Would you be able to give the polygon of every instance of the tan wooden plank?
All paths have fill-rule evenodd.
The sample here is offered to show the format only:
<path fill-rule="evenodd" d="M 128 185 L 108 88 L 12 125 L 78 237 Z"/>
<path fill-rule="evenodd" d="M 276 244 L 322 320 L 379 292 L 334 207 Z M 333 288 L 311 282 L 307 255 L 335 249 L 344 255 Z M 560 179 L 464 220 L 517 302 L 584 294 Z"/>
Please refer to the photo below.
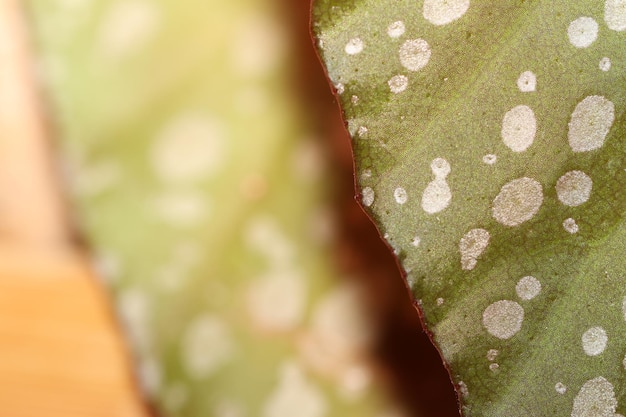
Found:
<path fill-rule="evenodd" d="M 27 417 L 141 417 L 146 415 L 131 378 L 128 357 L 105 298 L 105 294 L 79 258 L 63 253 L 38 254 L 33 249 L 0 247 L 0 416 Z"/>

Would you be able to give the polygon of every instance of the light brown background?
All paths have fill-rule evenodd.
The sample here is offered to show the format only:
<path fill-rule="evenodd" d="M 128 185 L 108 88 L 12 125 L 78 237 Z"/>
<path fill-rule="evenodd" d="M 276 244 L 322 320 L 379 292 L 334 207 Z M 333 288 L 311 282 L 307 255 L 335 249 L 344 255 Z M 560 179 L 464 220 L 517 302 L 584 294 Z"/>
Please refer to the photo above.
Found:
<path fill-rule="evenodd" d="M 129 359 L 103 292 L 70 238 L 55 172 L 41 109 L 37 107 L 38 97 L 28 39 L 22 20 L 21 2 L 17 0 L 0 0 L 0 417 L 133 417 L 146 415 L 130 374 Z"/>

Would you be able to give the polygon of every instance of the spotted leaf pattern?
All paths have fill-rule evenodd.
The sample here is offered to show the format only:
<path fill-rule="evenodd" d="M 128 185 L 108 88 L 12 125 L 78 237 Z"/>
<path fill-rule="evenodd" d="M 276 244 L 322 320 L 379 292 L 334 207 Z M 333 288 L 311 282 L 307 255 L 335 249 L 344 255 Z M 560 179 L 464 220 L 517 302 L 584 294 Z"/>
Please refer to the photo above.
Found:
<path fill-rule="evenodd" d="M 359 199 L 396 255 L 435 341 L 448 365 L 466 416 L 618 416 L 626 413 L 626 264 L 623 260 L 626 249 L 626 153 L 626 3 L 622 0 L 591 1 L 445 0 L 315 0 L 313 26 L 317 47 L 341 106 L 354 150 Z"/>

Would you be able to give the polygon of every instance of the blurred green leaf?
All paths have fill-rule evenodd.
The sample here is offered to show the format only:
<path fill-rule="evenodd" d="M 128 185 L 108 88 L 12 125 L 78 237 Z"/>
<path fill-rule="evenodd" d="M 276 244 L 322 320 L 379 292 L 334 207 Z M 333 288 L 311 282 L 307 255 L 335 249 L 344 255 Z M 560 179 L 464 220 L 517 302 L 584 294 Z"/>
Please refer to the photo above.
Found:
<path fill-rule="evenodd" d="M 293 52 L 285 16 L 276 2 L 259 1 L 33 0 L 29 2 L 41 58 L 41 74 L 48 93 L 79 226 L 95 252 L 96 265 L 115 293 L 117 305 L 133 345 L 143 387 L 159 411 L 169 416 L 264 417 L 401 416 L 401 410 L 388 397 L 369 356 L 376 333 L 355 280 L 344 279 L 330 258 L 335 247 L 334 220 L 328 195 L 331 187 L 321 142 L 313 135 L 304 105 L 292 88 Z"/>

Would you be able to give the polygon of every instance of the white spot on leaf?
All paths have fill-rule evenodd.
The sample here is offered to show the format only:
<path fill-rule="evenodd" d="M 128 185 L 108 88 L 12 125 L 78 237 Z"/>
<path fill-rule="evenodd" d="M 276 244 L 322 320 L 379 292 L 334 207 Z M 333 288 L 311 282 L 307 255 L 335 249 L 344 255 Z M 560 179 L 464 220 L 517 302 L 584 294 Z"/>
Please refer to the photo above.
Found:
<path fill-rule="evenodd" d="M 224 149 L 226 144 L 221 125 L 214 119 L 197 114 L 184 114 L 168 124 L 156 139 L 151 152 L 153 166 L 157 174 L 163 179 L 169 182 L 190 181 L 205 179 L 210 175 L 215 174 L 224 162 Z"/>
<path fill-rule="evenodd" d="M 374 190 L 370 187 L 364 187 L 362 191 L 362 202 L 364 206 L 369 207 L 374 203 L 375 198 L 375 194 Z"/>
<path fill-rule="evenodd" d="M 517 86 L 521 92 L 534 92 L 536 89 L 536 78 L 535 74 L 531 71 L 524 71 L 519 77 L 517 81 Z"/>
<path fill-rule="evenodd" d="M 615 115 L 614 104 L 602 96 L 593 95 L 587 97 L 578 103 L 571 116 L 568 126 L 568 138 L 570 146 L 574 152 L 581 152 L 590 151 L 602 147 L 609 131 L 613 123 Z"/>
<path fill-rule="evenodd" d="M 472 270 L 476 266 L 477 260 L 487 247 L 490 239 L 490 235 L 488 231 L 484 229 L 472 229 L 464 235 L 459 244 L 459 249 L 461 256 L 461 265 L 463 270 Z"/>
<path fill-rule="evenodd" d="M 606 23 L 608 27 L 612 30 L 618 31 L 622 31 L 626 30 L 626 0 L 605 0 L 604 18 Z"/>
<path fill-rule="evenodd" d="M 540 292 L 542 288 L 540 281 L 534 277 L 530 276 L 526 276 L 519 280 L 516 286 L 516 292 L 519 297 L 523 300 L 530 300 L 536 297 Z"/>
<path fill-rule="evenodd" d="M 568 233 L 573 234 L 577 233 L 579 231 L 579 227 L 576 222 L 573 218 L 568 218 L 563 221 L 563 227 Z"/>
<path fill-rule="evenodd" d="M 186 384 L 181 381 L 177 381 L 170 384 L 165 388 L 162 394 L 163 402 L 166 409 L 171 413 L 175 413 L 182 409 L 188 400 L 189 394 L 187 389 Z"/>
<path fill-rule="evenodd" d="M 308 380 L 300 366 L 293 362 L 288 362 L 282 365 L 280 372 L 280 379 L 277 387 L 270 396 L 263 409 L 263 417 L 291 417 L 295 416 L 306 417 L 321 417 L 325 414 L 328 407 L 321 391 Z"/>
<path fill-rule="evenodd" d="M 524 310 L 517 302 L 506 300 L 500 300 L 488 306 L 483 313 L 483 325 L 490 334 L 500 339 L 509 339 L 519 332 L 524 318 Z"/>
<path fill-rule="evenodd" d="M 115 3 L 105 16 L 103 25 L 100 32 L 100 42 L 104 56 L 120 58 L 126 56 L 140 48 L 153 37 L 158 27 L 159 21 L 159 10 L 152 1 L 140 0 L 123 0 Z"/>
<path fill-rule="evenodd" d="M 112 283 L 117 282 L 121 276 L 122 270 L 119 258 L 112 253 L 105 252 L 101 251 L 102 252 L 97 252 L 92 255 L 92 266 L 98 278 L 109 284 Z"/>
<path fill-rule="evenodd" d="M 580 17 L 570 23 L 567 32 L 570 43 L 577 48 L 584 48 L 588 47 L 597 39 L 599 26 L 593 18 L 589 17 Z"/>
<path fill-rule="evenodd" d="M 558 179 L 556 186 L 557 198 L 565 205 L 575 207 L 585 203 L 590 197 L 592 189 L 593 181 L 588 175 L 581 171 L 569 171 Z"/>
<path fill-rule="evenodd" d="M 497 161 L 497 156 L 494 154 L 488 154 L 483 156 L 483 163 L 487 164 L 488 165 L 494 165 Z"/>
<path fill-rule="evenodd" d="M 541 184 L 532 178 L 523 177 L 511 181 L 503 186 L 493 202 L 492 215 L 500 223 L 507 226 L 517 226 L 535 216 L 543 202 L 543 193 Z"/>
<path fill-rule="evenodd" d="M 372 381 L 372 372 L 366 365 L 354 365 L 342 372 L 340 383 L 341 393 L 343 397 L 349 401 L 355 401 L 362 398 Z"/>
<path fill-rule="evenodd" d="M 230 49 L 233 68 L 240 75 L 246 77 L 257 77 L 266 76 L 276 69 L 287 55 L 289 38 L 280 22 L 266 14 L 259 13 L 249 17 L 238 23 Z"/>
<path fill-rule="evenodd" d="M 445 159 L 441 158 L 437 158 L 431 162 L 431 169 L 434 176 L 441 179 L 446 178 L 450 172 L 451 168 L 449 164 Z"/>
<path fill-rule="evenodd" d="M 321 244 L 328 244 L 333 240 L 337 233 L 336 234 L 338 228 L 334 210 L 327 206 L 320 206 L 312 212 L 308 227 L 311 238 L 313 242 Z"/>
<path fill-rule="evenodd" d="M 191 191 L 183 192 L 174 192 L 165 193 L 157 197 L 153 203 L 153 209 L 156 216 L 171 226 L 177 227 L 186 228 L 196 225 L 203 220 L 208 210 L 206 203 L 201 193 Z"/>
<path fill-rule="evenodd" d="M 227 399 L 221 399 L 214 407 L 212 416 L 217 417 L 247 417 L 248 415 L 245 411 L 244 406 L 240 403 Z"/>
<path fill-rule="evenodd" d="M 360 288 L 354 285 L 344 284 L 335 289 L 323 298 L 315 305 L 312 313 L 310 329 L 300 339 L 301 352 L 309 365 L 318 371 L 335 375 L 348 371 L 353 365 L 357 365 L 358 359 L 369 347 L 373 339 L 373 329 L 366 317 Z"/>
<path fill-rule="evenodd" d="M 182 363 L 186 372 L 190 377 L 200 379 L 208 377 L 217 371 L 231 359 L 234 350 L 234 346 L 228 326 L 221 318 L 215 315 L 206 314 L 195 318 L 191 323 L 183 336 L 181 349 L 182 359 Z"/>
<path fill-rule="evenodd" d="M 395 21 L 388 26 L 387 31 L 388 36 L 392 38 L 397 38 L 403 35 L 405 31 L 405 26 L 403 22 L 401 21 Z"/>
<path fill-rule="evenodd" d="M 147 355 L 145 354 L 139 358 L 137 366 L 138 374 L 139 384 L 144 394 L 151 396 L 153 396 L 157 394 L 161 388 L 162 378 L 162 371 L 159 363 L 151 354 Z"/>
<path fill-rule="evenodd" d="M 91 197 L 108 191 L 112 191 L 114 187 L 120 184 L 124 177 L 123 169 L 121 165 L 112 161 L 104 161 L 99 163 L 84 164 L 74 173 L 70 172 L 68 179 L 73 192 L 82 197 L 83 196 Z"/>
<path fill-rule="evenodd" d="M 423 14 L 424 18 L 433 24 L 438 26 L 450 23 L 462 17 L 467 11 L 470 4 L 470 0 L 424 0 Z"/>
<path fill-rule="evenodd" d="M 606 72 L 610 70 L 612 64 L 610 58 L 606 57 L 603 57 L 599 62 L 599 67 L 602 71 Z"/>
<path fill-rule="evenodd" d="M 57 0 L 55 3 L 55 7 L 59 7 L 68 11 L 75 12 L 79 11 L 83 11 L 86 7 L 90 6 L 91 0 Z"/>
<path fill-rule="evenodd" d="M 271 93 L 259 83 L 259 85 L 250 85 L 236 89 L 233 93 L 233 109 L 245 117 L 258 116 L 262 114 L 267 108 L 271 99 Z"/>
<path fill-rule="evenodd" d="M 117 306 L 122 322 L 129 337 L 139 352 L 147 352 L 151 343 L 150 320 L 151 312 L 152 308 L 149 299 L 143 291 L 135 288 L 127 288 L 118 294 Z"/>
<path fill-rule="evenodd" d="M 260 328 L 271 331 L 288 331 L 301 322 L 306 302 L 307 289 L 306 282 L 298 271 L 286 269 L 271 272 L 266 276 L 261 277 L 251 283 L 247 295 L 247 305 L 250 317 Z"/>
<path fill-rule="evenodd" d="M 310 138 L 299 141 L 292 154 L 291 160 L 292 170 L 296 177 L 298 179 L 306 183 L 310 183 L 319 179 L 322 175 L 324 171 L 326 158 L 318 140 L 314 138 Z"/>
<path fill-rule="evenodd" d="M 448 162 L 442 158 L 435 158 L 431 164 L 431 169 L 435 179 L 429 183 L 423 193 L 421 205 L 424 211 L 430 214 L 434 214 L 443 210 L 449 205 L 452 197 L 451 191 L 446 181 L 446 177 L 450 172 L 451 168 Z"/>
<path fill-rule="evenodd" d="M 618 402 L 616 398 L 613 385 L 604 378 L 600 376 L 584 383 L 574 400 L 571 417 L 614 417 Z"/>
<path fill-rule="evenodd" d="M 408 86 L 408 79 L 406 76 L 402 75 L 394 75 L 388 82 L 389 87 L 391 91 L 391 92 L 396 93 L 394 94 L 400 93 L 406 90 Z"/>
<path fill-rule="evenodd" d="M 362 301 L 362 294 L 355 285 L 341 285 L 319 301 L 313 312 L 311 322 L 314 334 L 326 352 L 332 352 L 332 355 L 345 361 L 365 350 L 372 340 L 372 329 L 365 317 Z"/>
<path fill-rule="evenodd" d="M 354 55 L 359 53 L 363 51 L 364 47 L 364 43 L 363 42 L 360 38 L 356 37 L 349 40 L 344 49 L 347 54 L 350 55 Z"/>
<path fill-rule="evenodd" d="M 461 394 L 461 395 L 463 398 L 467 398 L 469 395 L 469 391 L 467 386 L 465 382 L 463 381 L 459 381 L 458 384 L 458 389 Z"/>
<path fill-rule="evenodd" d="M 246 242 L 249 246 L 264 255 L 272 268 L 279 269 L 285 268 L 292 264 L 295 253 L 295 246 L 281 230 L 275 220 L 268 217 L 260 216 L 251 220 L 244 233 Z"/>
<path fill-rule="evenodd" d="M 536 119 L 534 113 L 531 108 L 525 105 L 519 105 L 508 111 L 505 115 L 502 123 L 501 136 L 505 145 L 515 152 L 523 152 L 534 142 L 537 126 Z"/>
<path fill-rule="evenodd" d="M 406 203 L 408 199 L 408 197 L 407 193 L 405 189 L 401 187 L 399 187 L 394 190 L 394 198 L 397 203 L 402 205 Z"/>
<path fill-rule="evenodd" d="M 601 354 L 605 349 L 607 345 L 608 341 L 608 337 L 605 330 L 601 327 L 592 327 L 583 333 L 582 338 L 582 344 L 584 352 L 589 356 L 596 356 Z"/>
<path fill-rule="evenodd" d="M 408 40 L 403 43 L 399 50 L 400 61 L 403 66 L 410 71 L 418 71 L 427 65 L 431 56 L 431 49 L 428 43 L 422 39 L 415 39 L 413 40 Z"/>

